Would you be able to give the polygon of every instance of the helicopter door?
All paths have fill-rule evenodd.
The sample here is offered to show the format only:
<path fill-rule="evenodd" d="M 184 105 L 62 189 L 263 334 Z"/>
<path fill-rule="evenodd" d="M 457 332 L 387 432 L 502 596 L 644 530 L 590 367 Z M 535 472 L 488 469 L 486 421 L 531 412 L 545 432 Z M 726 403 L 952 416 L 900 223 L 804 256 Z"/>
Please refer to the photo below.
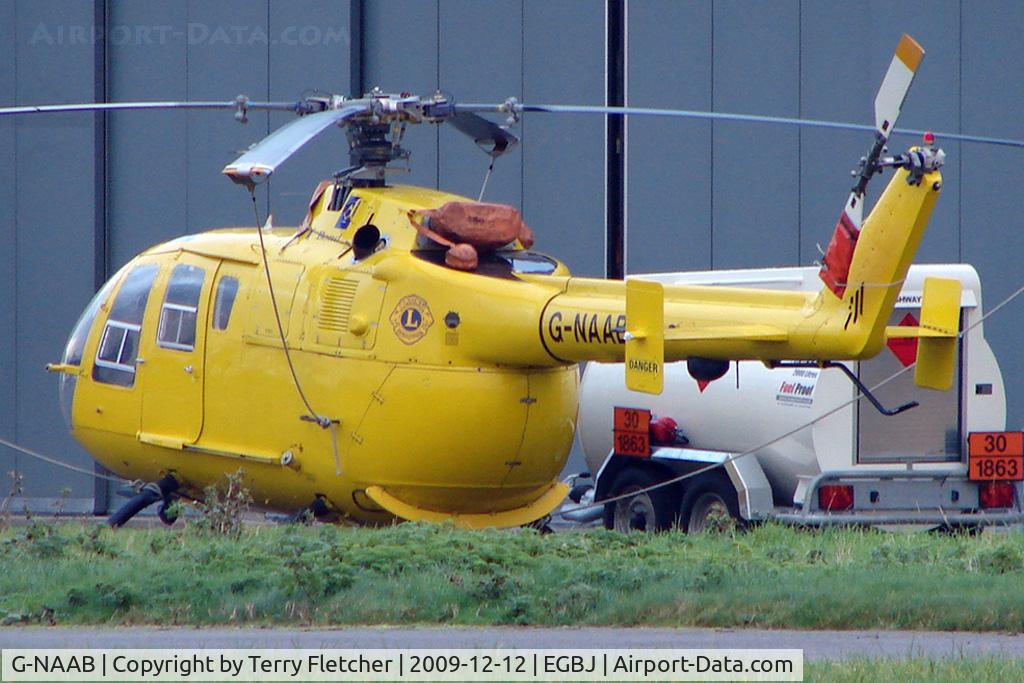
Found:
<path fill-rule="evenodd" d="M 219 261 L 184 253 L 172 267 L 163 272 L 156 292 L 161 300 L 155 333 L 146 334 L 141 342 L 140 357 L 145 379 L 144 385 L 140 440 L 176 448 L 197 441 L 202 428 L 203 416 L 205 342 L 210 292 Z"/>

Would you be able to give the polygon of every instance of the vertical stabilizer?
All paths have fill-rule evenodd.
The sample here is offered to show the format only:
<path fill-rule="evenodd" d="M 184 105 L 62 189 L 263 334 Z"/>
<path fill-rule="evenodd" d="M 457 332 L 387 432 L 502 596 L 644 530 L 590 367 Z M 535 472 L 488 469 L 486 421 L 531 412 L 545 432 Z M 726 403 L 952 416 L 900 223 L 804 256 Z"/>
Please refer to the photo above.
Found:
<path fill-rule="evenodd" d="M 631 390 L 660 395 L 663 389 L 664 349 L 664 296 L 662 284 L 656 282 L 636 280 L 626 280 L 626 324 L 625 343 L 626 385 Z"/>
<path fill-rule="evenodd" d="M 933 277 L 924 280 L 917 358 L 915 369 L 915 383 L 920 386 L 943 391 L 948 390 L 952 385 L 954 377 L 961 302 L 961 284 L 959 280 Z"/>
<path fill-rule="evenodd" d="M 890 162 L 899 168 L 867 218 L 852 253 L 847 280 L 842 294 L 838 294 L 827 283 L 820 293 L 818 309 L 812 319 L 822 326 L 817 338 L 845 347 L 847 355 L 834 357 L 861 358 L 877 353 L 884 341 L 886 324 L 941 190 L 941 175 L 938 169 L 944 159 L 941 150 L 916 149 Z"/>

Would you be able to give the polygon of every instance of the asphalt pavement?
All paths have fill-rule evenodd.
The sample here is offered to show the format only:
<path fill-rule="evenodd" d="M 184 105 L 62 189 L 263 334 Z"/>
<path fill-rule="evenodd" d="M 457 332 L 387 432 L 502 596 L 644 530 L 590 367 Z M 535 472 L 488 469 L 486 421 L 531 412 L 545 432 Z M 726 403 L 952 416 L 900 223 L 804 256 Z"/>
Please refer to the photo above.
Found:
<path fill-rule="evenodd" d="M 238 649 L 309 648 L 313 649 L 472 648 L 605 649 L 618 648 L 742 648 L 803 649 L 806 661 L 839 660 L 854 657 L 883 658 L 954 658 L 992 656 L 1024 659 L 1024 635 L 957 632 L 903 631 L 811 631 L 751 629 L 654 628 L 410 627 L 362 627 L 333 629 L 249 628 L 55 627 L 0 627 L 0 648 L 223 648 Z"/>

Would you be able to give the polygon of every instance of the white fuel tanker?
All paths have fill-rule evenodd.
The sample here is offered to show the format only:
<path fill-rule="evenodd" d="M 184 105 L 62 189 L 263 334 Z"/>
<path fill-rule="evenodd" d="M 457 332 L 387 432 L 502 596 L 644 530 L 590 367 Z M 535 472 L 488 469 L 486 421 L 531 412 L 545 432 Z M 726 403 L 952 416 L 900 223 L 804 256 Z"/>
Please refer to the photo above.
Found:
<path fill-rule="evenodd" d="M 920 316 L 921 293 L 925 276 L 956 278 L 962 283 L 959 356 L 953 389 L 944 393 L 916 388 L 911 372 L 899 373 L 916 358 L 916 340 L 891 337 L 886 351 L 870 361 L 829 368 L 794 365 L 770 369 L 758 362 L 734 362 L 720 379 L 706 384 L 692 379 L 686 362 L 666 365 L 664 393 L 656 396 L 626 390 L 622 364 L 589 363 L 582 380 L 579 425 L 582 447 L 596 483 L 584 500 L 613 498 L 603 509 L 605 526 L 622 530 L 667 528 L 676 524 L 689 531 L 701 531 L 716 517 L 730 516 L 741 523 L 772 518 L 802 524 L 857 523 L 969 526 L 1022 521 L 1021 480 L 1024 476 L 1021 432 L 1005 432 L 1006 399 L 998 364 L 983 334 L 980 280 L 975 270 L 967 265 L 912 266 L 896 306 L 891 326 L 916 325 Z M 807 290 L 818 288 L 817 267 L 638 276 L 670 284 L 710 284 Z M 893 378 L 870 393 L 879 405 L 856 399 L 857 382 L 868 389 Z"/>

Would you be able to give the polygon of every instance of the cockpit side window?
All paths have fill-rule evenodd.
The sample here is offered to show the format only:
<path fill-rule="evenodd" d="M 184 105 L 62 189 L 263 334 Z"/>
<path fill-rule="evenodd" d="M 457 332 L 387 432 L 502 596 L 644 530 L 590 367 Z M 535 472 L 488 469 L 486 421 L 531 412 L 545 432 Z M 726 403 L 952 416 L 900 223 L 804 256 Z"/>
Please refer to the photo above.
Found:
<path fill-rule="evenodd" d="M 239 282 L 237 278 L 230 276 L 222 276 L 219 281 L 216 289 L 212 325 L 214 330 L 226 330 L 228 325 L 235 300 L 238 292 Z"/>
<path fill-rule="evenodd" d="M 161 310 L 157 335 L 158 345 L 165 348 L 187 351 L 193 351 L 195 344 L 198 305 L 205 274 L 203 269 L 193 265 L 179 264 L 174 269 L 168 284 L 164 301 Z"/>
<path fill-rule="evenodd" d="M 158 270 L 157 264 L 145 264 L 136 267 L 127 275 L 111 307 L 98 348 L 93 370 L 93 380 L 128 387 L 134 386 L 135 366 L 141 332 L 141 327 L 149 294 Z"/>
<path fill-rule="evenodd" d="M 86 343 L 100 306 L 107 300 L 116 282 L 120 280 L 121 272 L 109 279 L 95 295 L 77 322 L 73 331 L 68 340 L 62 360 L 63 364 L 80 366 L 83 357 Z"/>

